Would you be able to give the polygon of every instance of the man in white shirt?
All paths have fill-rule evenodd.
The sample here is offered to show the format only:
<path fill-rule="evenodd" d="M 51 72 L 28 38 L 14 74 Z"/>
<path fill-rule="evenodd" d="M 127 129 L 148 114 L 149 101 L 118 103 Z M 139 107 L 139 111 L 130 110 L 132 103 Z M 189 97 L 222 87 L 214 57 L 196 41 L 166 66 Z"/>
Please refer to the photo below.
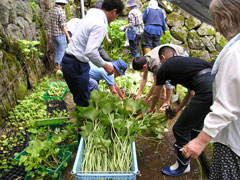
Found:
<path fill-rule="evenodd" d="M 123 10 L 123 4 L 121 0 L 104 0 L 102 7 L 102 9 L 91 9 L 92 12 L 87 14 L 82 20 L 81 25 L 73 35 L 70 43 L 67 49 L 63 58 L 62 65 L 63 74 L 66 81 L 70 90 L 73 95 L 74 101 L 77 106 L 88 106 L 88 101 L 90 96 L 89 85 L 89 73 L 90 67 L 88 62 L 90 61 L 94 64 L 99 67 L 103 67 L 105 71 L 109 74 L 113 74 L 113 66 L 105 62 L 100 55 L 98 50 L 105 36 L 108 24 L 112 22 Z"/>

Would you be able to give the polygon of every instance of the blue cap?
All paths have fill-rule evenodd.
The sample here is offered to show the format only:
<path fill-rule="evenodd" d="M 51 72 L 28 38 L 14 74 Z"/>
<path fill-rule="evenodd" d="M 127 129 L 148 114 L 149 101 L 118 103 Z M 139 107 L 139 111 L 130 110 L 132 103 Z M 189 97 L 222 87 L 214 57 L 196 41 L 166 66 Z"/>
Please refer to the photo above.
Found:
<path fill-rule="evenodd" d="M 118 60 L 111 62 L 114 67 L 120 75 L 125 75 L 125 72 L 127 68 L 127 66 L 126 61 L 125 63 L 122 59 L 118 59 Z"/>

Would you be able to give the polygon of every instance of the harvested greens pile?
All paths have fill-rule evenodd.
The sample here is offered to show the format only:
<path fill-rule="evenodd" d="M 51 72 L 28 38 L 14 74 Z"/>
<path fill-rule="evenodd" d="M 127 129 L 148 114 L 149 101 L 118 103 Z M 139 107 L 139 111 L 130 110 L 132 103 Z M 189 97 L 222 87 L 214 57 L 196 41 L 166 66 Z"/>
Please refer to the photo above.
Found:
<path fill-rule="evenodd" d="M 84 156 L 82 166 L 82 171 L 88 172 L 91 171 L 97 172 L 101 171 L 108 172 L 119 171 L 123 172 L 130 171 L 132 160 L 132 147 L 131 145 L 136 135 L 141 135 L 142 130 L 147 130 L 150 125 L 149 120 L 152 114 L 146 114 L 147 108 L 148 108 L 141 100 L 135 101 L 127 98 L 122 102 L 117 95 L 113 95 L 109 92 L 93 91 L 91 94 L 91 99 L 88 107 L 78 107 L 78 112 L 74 112 L 73 115 L 76 116 L 81 130 L 80 134 L 84 137 L 85 145 Z M 138 118 L 140 114 L 142 114 L 140 119 Z"/>

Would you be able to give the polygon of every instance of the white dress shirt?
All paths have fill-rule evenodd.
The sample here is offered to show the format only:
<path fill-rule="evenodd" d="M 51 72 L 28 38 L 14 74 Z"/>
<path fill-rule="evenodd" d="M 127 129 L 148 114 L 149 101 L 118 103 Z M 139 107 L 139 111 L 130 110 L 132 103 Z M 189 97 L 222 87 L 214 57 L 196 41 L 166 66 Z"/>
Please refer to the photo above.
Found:
<path fill-rule="evenodd" d="M 73 35 L 66 51 L 67 54 L 74 55 L 79 61 L 83 62 L 87 62 L 91 61 L 94 64 L 99 67 L 103 67 L 106 63 L 101 57 L 98 50 L 105 36 L 107 27 L 108 27 L 108 22 L 107 18 L 105 14 L 102 10 L 94 8 L 90 9 L 86 16 L 81 20 L 81 23 L 77 30 L 75 31 Z"/>
<path fill-rule="evenodd" d="M 215 79 L 213 86 L 213 92 L 214 102 L 211 107 L 211 111 L 205 118 L 203 131 L 212 137 L 214 142 L 219 142 L 231 148 L 231 150 L 240 156 L 240 39 L 232 45 L 224 50 L 222 54 L 219 58 L 219 68 L 217 73 Z"/>

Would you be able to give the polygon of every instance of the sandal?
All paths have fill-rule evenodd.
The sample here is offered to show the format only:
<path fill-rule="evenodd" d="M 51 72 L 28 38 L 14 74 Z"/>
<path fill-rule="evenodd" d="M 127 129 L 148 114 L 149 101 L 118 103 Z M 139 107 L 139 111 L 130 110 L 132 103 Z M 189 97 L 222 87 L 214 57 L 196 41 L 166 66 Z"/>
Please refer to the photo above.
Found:
<path fill-rule="evenodd" d="M 158 112 L 166 111 L 166 110 L 170 108 L 170 105 L 168 104 L 164 104 L 166 105 L 162 105 L 159 109 Z"/>

